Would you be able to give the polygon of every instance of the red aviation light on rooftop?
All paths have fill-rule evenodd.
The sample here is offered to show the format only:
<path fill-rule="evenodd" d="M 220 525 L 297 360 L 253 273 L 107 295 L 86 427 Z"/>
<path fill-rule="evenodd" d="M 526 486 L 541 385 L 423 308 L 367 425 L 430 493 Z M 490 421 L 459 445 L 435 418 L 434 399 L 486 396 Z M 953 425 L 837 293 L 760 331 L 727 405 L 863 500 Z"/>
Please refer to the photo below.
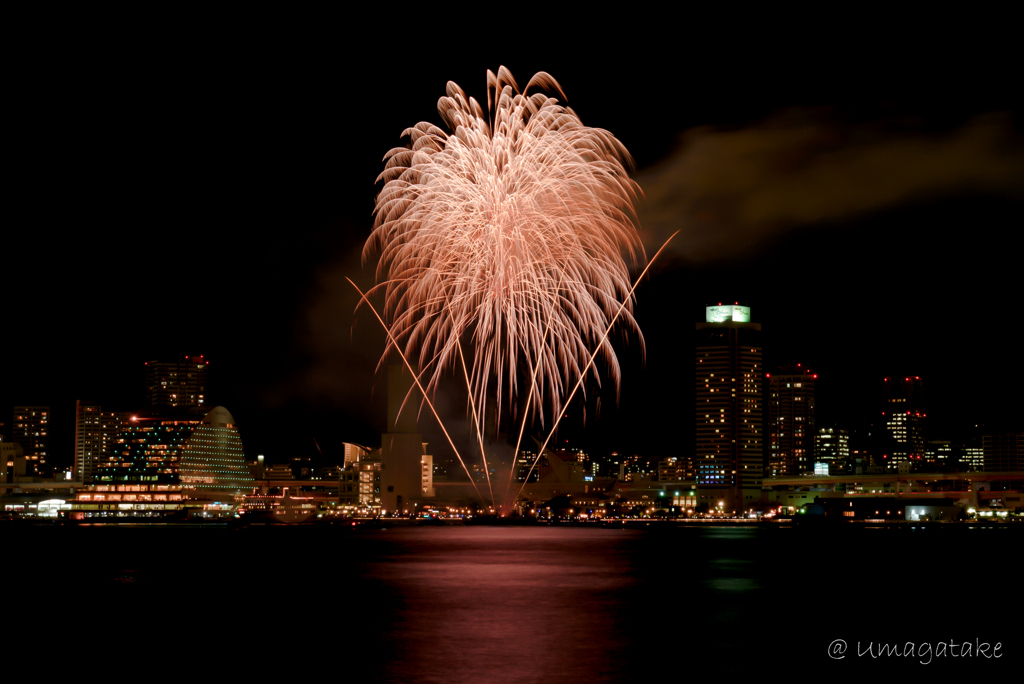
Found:
<path fill-rule="evenodd" d="M 812 378 L 816 379 L 818 376 L 817 374 L 813 374 Z"/>

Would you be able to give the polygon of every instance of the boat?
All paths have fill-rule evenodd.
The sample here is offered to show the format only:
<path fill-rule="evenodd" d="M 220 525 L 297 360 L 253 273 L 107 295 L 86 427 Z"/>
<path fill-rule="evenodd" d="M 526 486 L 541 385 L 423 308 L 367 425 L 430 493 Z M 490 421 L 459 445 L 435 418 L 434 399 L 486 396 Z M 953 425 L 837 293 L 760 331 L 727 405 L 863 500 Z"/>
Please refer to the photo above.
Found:
<path fill-rule="evenodd" d="M 317 508 L 312 498 L 292 496 L 287 488 L 283 488 L 281 494 L 254 494 L 246 496 L 238 511 L 240 521 L 244 524 L 302 524 L 314 522 L 317 515 Z"/>

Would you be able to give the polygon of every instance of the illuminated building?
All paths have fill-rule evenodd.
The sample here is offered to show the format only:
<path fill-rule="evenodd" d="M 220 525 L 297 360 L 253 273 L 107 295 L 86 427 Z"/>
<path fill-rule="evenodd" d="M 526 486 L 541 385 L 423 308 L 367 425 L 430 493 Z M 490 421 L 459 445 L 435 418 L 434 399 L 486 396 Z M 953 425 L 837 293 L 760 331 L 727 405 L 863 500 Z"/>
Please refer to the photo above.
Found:
<path fill-rule="evenodd" d="M 925 460 L 929 469 L 938 468 L 942 469 L 952 464 L 953 460 L 953 449 L 950 441 L 933 440 L 926 443 L 926 456 Z"/>
<path fill-rule="evenodd" d="M 46 463 L 48 454 L 50 411 L 49 406 L 15 406 L 12 425 L 12 441 L 19 444 L 22 448 L 27 464 L 28 472 L 35 475 L 42 475 L 46 470 Z"/>
<path fill-rule="evenodd" d="M 961 448 L 960 465 L 961 470 L 980 472 L 984 470 L 984 452 L 983 447 L 975 445 L 966 445 Z"/>
<path fill-rule="evenodd" d="M 536 453 L 526 449 L 520 449 L 516 458 L 516 470 L 517 474 L 516 479 L 519 482 L 525 482 L 528 476 L 530 482 L 537 482 L 540 476 L 539 469 L 534 464 L 541 465 L 536 457 Z"/>
<path fill-rule="evenodd" d="M 79 400 L 76 405 L 75 457 L 73 475 L 73 479 L 86 483 L 91 482 L 97 463 L 107 463 L 111 460 L 113 446 L 128 414 L 113 412 L 103 412 L 100 406 Z"/>
<path fill-rule="evenodd" d="M 815 425 L 815 382 L 817 375 L 799 365 L 783 367 L 768 377 L 769 395 L 768 420 L 768 475 L 773 476 L 790 476 L 810 473 L 813 469 L 814 440 L 816 436 Z"/>
<path fill-rule="evenodd" d="M 79 490 L 71 503 L 72 519 L 101 515 L 161 515 L 188 507 L 189 498 L 179 485 L 159 484 L 126 483 L 122 484 L 95 484 L 84 490 Z"/>
<path fill-rule="evenodd" d="M 201 356 L 188 356 L 179 361 L 165 361 L 153 360 L 145 363 L 145 389 L 147 407 L 157 412 L 170 410 L 179 411 L 201 412 L 208 405 L 209 373 L 209 363 Z"/>
<path fill-rule="evenodd" d="M 357 444 L 345 442 L 343 443 L 344 455 L 344 463 L 346 466 L 351 464 L 358 463 L 360 459 L 368 455 L 370 451 L 368 448 Z"/>
<path fill-rule="evenodd" d="M 187 490 L 245 493 L 253 488 L 254 481 L 245 462 L 242 441 L 233 417 L 224 407 L 217 406 L 207 414 L 200 425 L 194 428 L 181 450 L 179 458 L 179 477 L 183 488 Z"/>
<path fill-rule="evenodd" d="M 851 455 L 849 444 L 849 431 L 841 428 L 819 428 L 814 440 L 815 462 L 841 463 L 845 464 Z"/>
<path fill-rule="evenodd" d="M 360 461 L 347 465 L 343 470 L 339 478 L 339 504 L 367 509 L 380 508 L 381 501 L 380 492 L 380 478 L 381 474 L 379 452 L 375 456 L 369 453 L 361 457 Z"/>
<path fill-rule="evenodd" d="M 659 482 L 692 482 L 694 478 L 693 468 L 690 459 L 686 459 L 677 457 L 669 457 L 658 462 L 657 478 Z"/>
<path fill-rule="evenodd" d="M 741 511 L 760 500 L 764 465 L 762 441 L 762 355 L 759 324 L 750 321 L 749 307 L 719 305 L 706 308 L 706 322 L 696 323 L 696 438 L 695 461 L 696 480 L 704 502 L 727 511 Z"/>
<path fill-rule="evenodd" d="M 987 435 L 982 437 L 982 446 L 984 462 L 984 471 L 989 473 L 1006 472 L 1018 472 L 1024 470 L 1024 434 L 1009 433 L 997 435 Z"/>
<path fill-rule="evenodd" d="M 901 461 L 918 462 L 924 460 L 925 454 L 924 421 L 926 416 L 924 412 L 922 383 L 920 377 L 892 378 L 887 377 L 884 384 L 883 407 L 883 416 L 891 453 L 883 453 L 883 461 L 888 468 L 897 467 Z"/>
<path fill-rule="evenodd" d="M 254 480 L 244 459 L 243 447 L 238 430 L 230 413 L 222 407 L 215 407 L 202 420 L 144 419 L 129 420 L 116 441 L 110 460 L 95 470 L 94 481 L 104 483 L 146 483 L 180 485 L 184 490 L 198 493 L 226 493 L 243 494 L 253 491 Z"/>

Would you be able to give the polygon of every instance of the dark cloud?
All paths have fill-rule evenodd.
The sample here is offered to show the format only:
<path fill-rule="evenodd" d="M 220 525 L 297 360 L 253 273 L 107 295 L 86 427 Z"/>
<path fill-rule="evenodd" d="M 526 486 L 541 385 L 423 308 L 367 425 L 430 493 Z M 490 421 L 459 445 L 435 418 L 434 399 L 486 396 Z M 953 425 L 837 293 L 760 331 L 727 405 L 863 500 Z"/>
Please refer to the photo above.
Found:
<path fill-rule="evenodd" d="M 820 110 L 787 109 L 756 125 L 728 130 L 701 127 L 684 132 L 673 155 L 636 175 L 646 198 L 639 211 L 646 245 L 656 247 L 674 231 L 682 229 L 672 248 L 689 260 L 708 260 L 741 254 L 788 229 L 841 219 L 845 220 L 911 203 L 962 194 L 1024 195 L 1024 142 L 1014 129 L 1011 115 L 998 113 L 975 117 L 958 127 L 939 133 L 921 131 L 915 122 L 895 121 L 847 124 Z"/>

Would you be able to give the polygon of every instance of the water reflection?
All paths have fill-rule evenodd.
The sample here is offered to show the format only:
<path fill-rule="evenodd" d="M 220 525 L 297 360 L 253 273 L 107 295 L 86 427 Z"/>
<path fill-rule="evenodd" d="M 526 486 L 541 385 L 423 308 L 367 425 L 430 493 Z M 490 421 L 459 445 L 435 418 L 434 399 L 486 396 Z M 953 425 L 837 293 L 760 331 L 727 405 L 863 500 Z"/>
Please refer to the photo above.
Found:
<path fill-rule="evenodd" d="M 337 662 L 339 679 L 369 682 L 621 682 L 687 680 L 709 667 L 721 679 L 764 677 L 765 663 L 794 668 L 822 658 L 831 639 L 950 639 L 952 625 L 993 641 L 1012 639 L 1014 611 L 989 612 L 980 624 L 976 607 L 1005 604 L 1005 582 L 967 582 L 962 570 L 965 559 L 984 558 L 1018 547 L 1023 526 L 1015 530 L 944 527 L 921 534 L 913 530 L 837 528 L 827 533 L 802 529 L 685 527 L 662 525 L 636 529 L 452 527 L 346 531 L 333 527 L 227 529 L 223 528 L 63 527 L 4 530 L 4 553 L 31 561 L 37 587 L 63 587 L 59 593 L 12 592 L 5 607 L 8 615 L 39 616 L 65 614 L 70 596 L 86 611 L 104 615 L 103 629 L 117 639 L 116 663 L 124 670 L 153 668 L 153 652 L 184 638 L 210 646 L 211 668 L 236 677 L 240 668 L 257 668 L 261 679 L 292 679 L 306 674 L 293 655 L 297 652 L 315 662 Z M 896 619 L 885 609 L 898 596 L 913 608 L 912 619 Z M 120 619 L 133 614 L 160 620 L 158 634 Z"/>
<path fill-rule="evenodd" d="M 617 632 L 626 628 L 616 607 L 623 589 L 637 581 L 630 573 L 630 563 L 618 553 L 607 553 L 609 547 L 636 533 L 608 530 L 460 528 L 452 529 L 398 531 L 393 541 L 407 550 L 400 563 L 368 563 L 368 570 L 401 605 L 391 633 L 385 636 L 391 658 L 387 673 L 393 681 L 447 682 L 491 681 L 506 682 L 565 681 L 606 681 L 617 668 Z"/>

